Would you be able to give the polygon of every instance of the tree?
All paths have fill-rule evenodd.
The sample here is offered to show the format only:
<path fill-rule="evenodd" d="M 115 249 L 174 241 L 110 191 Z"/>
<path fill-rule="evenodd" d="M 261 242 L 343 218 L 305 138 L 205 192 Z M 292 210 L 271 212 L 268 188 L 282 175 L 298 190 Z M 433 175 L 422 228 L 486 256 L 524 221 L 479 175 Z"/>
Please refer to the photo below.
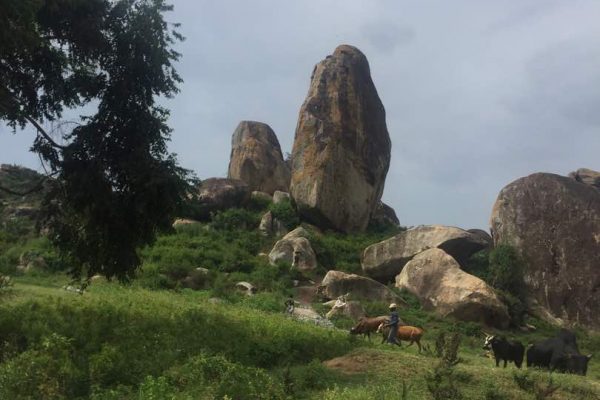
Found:
<path fill-rule="evenodd" d="M 133 277 L 140 262 L 137 249 L 154 241 L 157 232 L 169 229 L 174 215 L 190 188 L 190 173 L 179 166 L 166 147 L 171 131 L 167 124 L 169 111 L 157 104 L 157 97 L 173 97 L 181 80 L 173 65 L 181 55 L 171 48 L 183 37 L 175 31 L 178 25 L 165 22 L 164 14 L 173 8 L 160 0 L 0 0 L 0 119 L 16 130 L 31 124 L 38 133 L 31 150 L 38 153 L 48 169 L 47 192 L 43 205 L 44 224 L 64 259 L 74 266 L 70 272 L 76 278 L 89 277 L 98 273 L 125 281 Z M 71 128 L 57 137 L 43 128 L 45 122 L 60 121 L 65 109 L 84 108 L 93 112 L 80 118 Z"/>

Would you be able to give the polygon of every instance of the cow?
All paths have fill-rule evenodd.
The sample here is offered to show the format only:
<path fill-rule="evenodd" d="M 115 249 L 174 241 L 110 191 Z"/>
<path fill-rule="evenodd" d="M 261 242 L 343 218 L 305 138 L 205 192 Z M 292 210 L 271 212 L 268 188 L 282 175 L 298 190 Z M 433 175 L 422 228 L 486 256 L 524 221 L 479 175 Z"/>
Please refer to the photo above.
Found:
<path fill-rule="evenodd" d="M 576 338 L 574 333 L 565 329 L 559 331 L 556 337 L 544 340 L 533 345 L 527 350 L 527 367 L 535 367 L 546 368 L 552 371 L 557 370 L 561 372 L 567 372 L 582 375 L 586 375 L 587 371 L 587 364 L 593 355 L 581 355 L 576 342 Z"/>
<path fill-rule="evenodd" d="M 349 333 L 353 335 L 362 334 L 370 339 L 370 334 L 376 332 L 379 326 L 383 323 L 389 323 L 389 318 L 386 316 L 381 316 L 377 317 L 364 317 L 360 318 L 356 326 L 352 327 Z"/>
<path fill-rule="evenodd" d="M 410 342 L 408 346 L 413 345 L 411 344 L 416 343 L 419 349 L 419 354 L 421 351 L 421 347 L 420 340 L 424 333 L 424 329 L 417 327 L 405 325 L 400 325 L 397 329 L 397 337 L 398 341 L 397 345 L 400 346 L 399 342 L 403 340 Z M 390 327 L 385 325 L 387 324 L 382 322 L 377 329 L 377 333 L 382 332 L 382 344 L 386 341 L 389 335 L 389 331 Z"/>
<path fill-rule="evenodd" d="M 508 341 L 504 336 L 486 335 L 486 337 L 483 349 L 488 350 L 492 350 L 495 358 L 496 367 L 498 367 L 501 360 L 505 361 L 503 367 L 506 368 L 508 361 L 513 361 L 517 368 L 521 368 L 524 356 L 525 349 L 521 342 L 517 341 Z"/>

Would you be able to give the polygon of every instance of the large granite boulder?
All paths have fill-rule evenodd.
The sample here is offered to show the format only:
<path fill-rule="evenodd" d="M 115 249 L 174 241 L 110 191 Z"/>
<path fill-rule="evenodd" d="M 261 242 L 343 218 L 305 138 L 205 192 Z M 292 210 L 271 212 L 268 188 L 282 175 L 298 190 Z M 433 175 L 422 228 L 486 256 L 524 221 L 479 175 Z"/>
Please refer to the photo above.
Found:
<path fill-rule="evenodd" d="M 201 220 L 208 219 L 211 213 L 235 207 L 240 207 L 245 205 L 249 201 L 251 193 L 247 184 L 240 180 L 221 178 L 210 178 L 202 181 L 198 189 L 197 200 L 194 206 L 194 217 Z"/>
<path fill-rule="evenodd" d="M 302 272 L 314 270 L 317 266 L 316 254 L 312 248 L 309 239 L 309 234 L 304 228 L 300 227 L 287 234 L 275 244 L 268 256 L 270 262 L 273 266 L 280 262 L 284 262 L 290 264 L 292 269 L 296 269 Z"/>
<path fill-rule="evenodd" d="M 496 244 L 510 244 L 518 250 L 526 262 L 525 281 L 529 292 L 540 304 L 558 318 L 600 328 L 600 193 L 594 187 L 569 178 L 547 173 L 536 173 L 513 182 L 501 190 L 493 209 L 491 220 L 492 235 Z"/>
<path fill-rule="evenodd" d="M 396 287 L 409 291 L 415 295 L 425 309 L 432 310 L 442 317 L 451 316 L 464 321 L 472 321 L 484 323 L 487 325 L 503 329 L 509 327 L 510 319 L 506 306 L 502 303 L 492 288 L 482 280 L 461 270 L 455 259 L 439 248 L 432 248 L 421 253 L 408 262 L 396 278 Z"/>
<path fill-rule="evenodd" d="M 569 176 L 579 182 L 592 186 L 600 191 L 600 172 L 585 168 L 581 168 L 576 171 L 570 173 Z"/>
<path fill-rule="evenodd" d="M 290 179 L 290 171 L 283 158 L 279 142 L 274 132 L 267 124 L 253 121 L 241 121 L 235 131 L 232 138 L 232 147 L 228 172 L 228 178 L 233 179 L 238 179 L 247 183 L 251 191 L 260 191 L 272 194 L 277 190 L 288 191 Z"/>
<path fill-rule="evenodd" d="M 349 295 L 354 299 L 363 299 L 373 301 L 381 301 L 400 304 L 405 303 L 386 286 L 372 279 L 354 274 L 350 274 L 340 271 L 330 270 L 325 276 L 319 287 L 318 293 L 328 299 L 336 299 L 341 296 Z"/>
<path fill-rule="evenodd" d="M 401 272 L 405 264 L 418 254 L 430 248 L 441 248 L 461 263 L 465 262 L 472 254 L 486 247 L 488 243 L 479 236 L 459 228 L 439 225 L 423 225 L 412 228 L 384 241 L 371 245 L 364 250 L 361 263 L 364 272 L 375 279 L 385 282 L 392 280 Z"/>
<path fill-rule="evenodd" d="M 353 46 L 341 45 L 330 56 L 316 65 L 311 78 L 311 83 L 307 97 L 300 110 L 292 155 L 292 176 L 290 192 L 303 219 L 322 228 L 332 228 L 346 232 L 364 230 L 381 198 L 390 161 L 391 144 L 385 121 L 385 111 L 371 78 L 367 58 Z"/>

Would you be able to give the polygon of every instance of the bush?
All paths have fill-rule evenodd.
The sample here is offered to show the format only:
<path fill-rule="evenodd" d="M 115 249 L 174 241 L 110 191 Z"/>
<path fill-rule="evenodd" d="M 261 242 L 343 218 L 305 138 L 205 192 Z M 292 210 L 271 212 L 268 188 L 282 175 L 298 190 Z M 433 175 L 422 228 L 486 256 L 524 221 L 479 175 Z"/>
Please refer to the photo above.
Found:
<path fill-rule="evenodd" d="M 253 230 L 259 227 L 260 221 L 260 215 L 247 209 L 233 208 L 218 212 L 212 216 L 212 220 L 210 224 L 214 229 L 230 231 L 239 229 L 246 230 Z"/>
<path fill-rule="evenodd" d="M 434 400 L 459 400 L 463 399 L 463 395 L 459 390 L 456 385 L 453 366 L 442 361 L 440 361 L 433 370 L 425 376 L 427 388 Z"/>
<path fill-rule="evenodd" d="M 490 252 L 489 261 L 489 278 L 491 285 L 495 288 L 509 293 L 518 298 L 522 298 L 524 290 L 524 279 L 525 263 L 514 247 L 507 245 L 499 245 Z"/>
<path fill-rule="evenodd" d="M 289 199 L 284 199 L 277 204 L 273 203 L 270 204 L 269 209 L 274 217 L 280 221 L 285 225 L 287 229 L 293 229 L 297 227 L 300 223 L 300 219 L 298 215 L 296 210 Z"/>

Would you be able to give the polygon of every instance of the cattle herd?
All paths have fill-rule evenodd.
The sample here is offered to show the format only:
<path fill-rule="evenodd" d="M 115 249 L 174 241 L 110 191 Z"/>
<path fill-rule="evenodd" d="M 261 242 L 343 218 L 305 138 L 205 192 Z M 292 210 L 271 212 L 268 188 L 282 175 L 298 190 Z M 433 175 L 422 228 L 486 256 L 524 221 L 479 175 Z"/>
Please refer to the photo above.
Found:
<path fill-rule="evenodd" d="M 514 362 L 517 368 L 521 368 L 525 354 L 527 367 L 537 367 L 565 373 L 571 373 L 581 375 L 586 375 L 589 361 L 593 355 L 582 355 L 579 351 L 574 333 L 566 329 L 561 329 L 556 336 L 531 345 L 526 351 L 522 343 L 518 341 L 509 341 L 504 336 L 487 335 L 483 348 L 492 351 L 497 368 L 502 360 L 505 368 L 508 362 Z M 355 326 L 350 329 L 350 334 L 362 334 L 369 338 L 371 333 L 382 333 L 382 344 L 386 339 L 390 330 L 386 325 L 389 321 L 387 316 L 361 318 Z M 410 341 L 410 345 L 415 342 L 421 351 L 420 339 L 425 331 L 421 328 L 404 325 L 401 321 L 397 336 L 398 340 Z"/>

